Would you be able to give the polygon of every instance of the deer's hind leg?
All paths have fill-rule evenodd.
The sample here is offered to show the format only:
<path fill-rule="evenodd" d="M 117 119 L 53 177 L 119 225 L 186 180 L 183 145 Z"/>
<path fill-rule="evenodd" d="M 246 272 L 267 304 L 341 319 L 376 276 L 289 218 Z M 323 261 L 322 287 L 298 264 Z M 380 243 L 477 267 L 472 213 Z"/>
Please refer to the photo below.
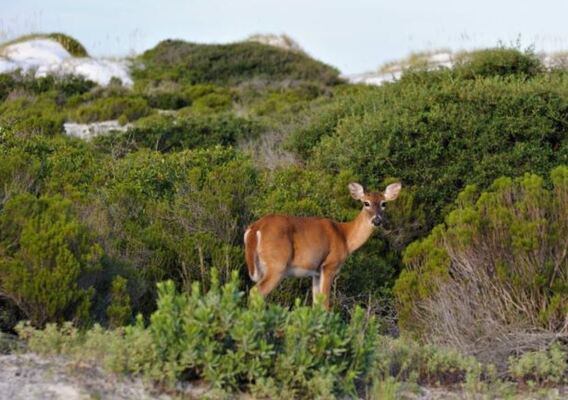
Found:
<path fill-rule="evenodd" d="M 256 288 L 258 289 L 259 293 L 263 295 L 263 296 L 267 296 L 271 291 L 275 289 L 283 278 L 283 274 L 276 273 L 272 272 L 267 272 L 264 276 L 261 281 L 256 284 Z"/>
<path fill-rule="evenodd" d="M 257 247 L 258 251 L 258 258 L 264 273 L 261 279 L 255 286 L 263 296 L 267 296 L 271 291 L 275 289 L 282 279 L 286 276 L 286 272 L 291 256 L 292 251 L 290 242 L 283 238 L 279 240 L 266 240 L 271 237 L 265 237 L 261 234 L 259 237 L 259 242 Z"/>

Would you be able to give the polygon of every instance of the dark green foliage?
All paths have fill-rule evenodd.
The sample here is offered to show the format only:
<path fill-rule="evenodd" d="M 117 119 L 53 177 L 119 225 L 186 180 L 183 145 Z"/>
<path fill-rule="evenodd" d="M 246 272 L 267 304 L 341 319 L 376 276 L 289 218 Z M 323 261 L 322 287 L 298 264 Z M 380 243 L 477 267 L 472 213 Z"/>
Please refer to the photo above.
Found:
<path fill-rule="evenodd" d="M 168 80 L 193 84 L 204 83 L 233 84 L 252 79 L 277 80 L 304 80 L 321 82 L 327 85 L 332 85 L 340 82 L 338 71 L 303 54 L 253 42 L 246 42 L 218 45 L 198 44 L 175 40 L 167 40 L 160 43 L 154 48 L 145 52 L 140 58 L 144 68 L 137 69 L 134 75 L 136 79 Z"/>
<path fill-rule="evenodd" d="M 16 86 L 16 81 L 12 75 L 13 74 L 9 74 L 3 73 L 4 74 L 0 74 L 0 101 L 4 101 L 11 92 Z"/>
<path fill-rule="evenodd" d="M 522 52 L 513 48 L 493 48 L 491 49 L 485 49 L 469 52 L 459 55 L 455 63 L 454 71 L 458 76 L 466 78 L 473 78 L 497 76 L 519 75 L 527 77 L 532 77 L 543 71 L 544 67 L 538 57 L 533 52 Z"/>
<path fill-rule="evenodd" d="M 52 136 L 62 132 L 65 119 L 64 113 L 60 109 L 54 101 L 54 97 L 49 96 L 33 98 L 21 97 L 6 101 L 0 104 L 0 126 L 6 126 L 25 135 L 39 135 Z"/>
<path fill-rule="evenodd" d="M 331 115 L 324 113 L 321 122 L 315 122 L 314 131 L 309 130 L 305 135 L 309 145 L 303 148 L 300 136 L 296 139 L 297 146 L 304 155 L 312 142 L 318 143 L 310 151 L 314 166 L 330 171 L 355 170 L 363 181 L 373 185 L 387 177 L 399 177 L 406 187 L 414 187 L 416 203 L 423 207 L 430 225 L 441 220 L 447 206 L 452 202 L 460 189 L 472 182 L 484 188 L 499 175 L 518 175 L 531 170 L 545 175 L 551 167 L 566 162 L 568 143 L 564 116 L 568 106 L 567 75 L 540 76 L 527 82 L 524 78 L 491 78 L 472 80 L 451 79 L 450 71 L 412 76 L 401 82 L 363 91 L 351 100 L 354 104 L 346 115 L 331 108 Z"/>
<path fill-rule="evenodd" d="M 109 97 L 107 98 L 101 98 L 87 104 L 81 105 L 74 114 L 74 118 L 79 122 L 87 123 L 92 122 L 116 119 L 122 122 L 130 122 L 150 114 L 151 110 L 148 106 L 145 100 L 135 97 Z"/>
<path fill-rule="evenodd" d="M 359 115 L 375 111 L 377 105 L 372 101 L 362 101 L 377 94 L 377 87 L 358 85 L 360 86 L 341 86 L 337 88 L 333 101 L 325 103 L 317 111 L 317 116 L 311 120 L 309 125 L 300 127 L 298 130 L 291 132 L 287 145 L 289 149 L 300 155 L 304 159 L 311 159 L 312 153 L 316 146 L 323 137 L 333 134 L 339 123 L 345 118 L 355 115 Z"/>
<path fill-rule="evenodd" d="M 77 76 L 70 76 L 57 77 L 49 76 L 36 79 L 30 74 L 22 74 L 19 70 L 13 73 L 0 75 L 0 126 L 9 127 L 15 131 L 28 136 L 39 135 L 52 136 L 62 132 L 66 114 L 65 107 L 71 102 L 90 91 L 94 86 L 93 82 Z"/>
<path fill-rule="evenodd" d="M 108 220 L 112 227 L 110 247 L 116 258 L 127 264 L 134 264 L 139 274 L 145 281 L 154 283 L 171 277 L 184 286 L 191 280 L 200 280 L 204 285 L 208 285 L 211 265 L 222 266 L 222 278 L 228 278 L 228 270 L 244 267 L 241 239 L 245 223 L 250 221 L 252 195 L 257 184 L 257 172 L 249 161 L 235 150 L 214 148 L 163 154 L 151 151 L 139 151 L 129 155 L 115 164 L 113 173 L 103 190 L 105 208 L 109 210 Z M 152 304 L 145 304 L 146 310 L 152 309 Z"/>
<path fill-rule="evenodd" d="M 106 163 L 105 155 L 94 154 L 90 145 L 82 141 L 76 140 L 70 140 L 62 136 L 50 137 L 41 136 L 23 137 L 7 131 L 0 135 L 0 182 L 4 190 L 0 190 L 0 205 L 2 199 L 21 192 L 69 195 L 80 197 L 97 191 L 100 180 L 105 178 L 99 165 Z"/>
<path fill-rule="evenodd" d="M 58 197 L 43 197 L 38 199 L 26 194 L 15 196 L 6 202 L 0 216 L 0 293 L 16 305 L 35 326 L 42 326 L 49 321 L 75 320 L 79 323 L 87 322 L 90 317 L 90 305 L 95 290 L 91 287 L 87 287 L 80 281 L 85 277 L 84 273 L 95 272 L 100 266 L 101 248 L 94 242 L 87 228 L 79 223 L 74 215 L 69 202 Z"/>
<path fill-rule="evenodd" d="M 110 293 L 111 297 L 111 303 L 107 309 L 107 316 L 109 320 L 109 327 L 114 328 L 126 325 L 132 317 L 132 311 L 131 302 L 127 287 L 127 280 L 121 276 L 117 276 L 112 282 L 112 285 Z"/>
<path fill-rule="evenodd" d="M 182 93 L 177 92 L 159 91 L 155 91 L 151 93 L 144 96 L 149 106 L 156 109 L 167 110 L 177 110 L 187 106 L 191 105 L 191 101 Z"/>
<path fill-rule="evenodd" d="M 127 132 L 122 134 L 122 138 L 130 145 L 139 148 L 144 147 L 163 152 L 168 152 L 201 147 L 210 147 L 218 145 L 229 146 L 234 146 L 240 141 L 257 137 L 262 128 L 260 124 L 254 120 L 238 117 L 233 114 L 216 113 L 211 115 L 207 114 L 190 114 L 178 117 L 166 115 L 154 115 L 140 120 Z"/>

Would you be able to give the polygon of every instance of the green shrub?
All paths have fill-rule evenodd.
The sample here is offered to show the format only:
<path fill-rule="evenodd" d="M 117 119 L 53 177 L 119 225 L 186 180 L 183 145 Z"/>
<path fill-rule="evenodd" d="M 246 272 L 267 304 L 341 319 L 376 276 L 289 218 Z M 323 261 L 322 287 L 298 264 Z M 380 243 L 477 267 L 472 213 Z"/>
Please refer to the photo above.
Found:
<path fill-rule="evenodd" d="M 116 119 L 122 120 L 125 122 L 133 121 L 149 114 L 151 110 L 144 99 L 137 97 L 110 97 L 106 98 L 99 98 L 88 104 L 81 105 L 73 114 L 74 118 L 79 122 L 86 123 Z"/>
<path fill-rule="evenodd" d="M 553 189 L 545 189 L 542 178 L 528 174 L 518 179 L 500 178 L 494 181 L 490 191 L 477 195 L 475 187 L 469 187 L 458 196 L 457 209 L 447 216 L 445 224 L 437 226 L 428 237 L 409 246 L 405 251 L 404 259 L 407 269 L 402 272 L 395 286 L 401 328 L 420 334 L 432 342 L 446 343 L 500 364 L 517 348 L 529 349 L 543 345 L 550 337 L 566 328 L 568 312 L 568 261 L 565 256 L 568 233 L 568 167 L 560 166 L 550 173 Z"/>
<path fill-rule="evenodd" d="M 105 170 L 100 166 L 109 163 L 106 157 L 94 153 L 92 147 L 84 141 L 68 138 L 62 135 L 52 137 L 38 136 L 22 136 L 19 132 L 12 130 L 0 135 L 0 208 L 4 200 L 18 193 L 25 192 L 36 194 L 74 196 L 74 201 L 85 200 L 86 195 L 96 192 L 105 179 Z"/>
<path fill-rule="evenodd" d="M 185 42 L 177 40 L 166 40 L 139 56 L 143 67 L 133 71 L 135 79 L 169 80 L 194 84 L 199 83 L 208 83 L 231 84 L 253 79 L 276 80 L 305 80 L 321 82 L 332 85 L 340 82 L 338 71 L 303 54 L 253 42 L 244 42 L 220 45 L 198 44 Z"/>
<path fill-rule="evenodd" d="M 540 384 L 559 384 L 568 380 L 568 355 L 566 351 L 563 351 L 560 345 L 557 344 L 552 346 L 546 351 L 527 352 L 517 357 L 509 357 L 509 372 L 512 377 L 522 382 L 527 382 L 531 381 Z"/>
<path fill-rule="evenodd" d="M 474 80 L 456 79 L 450 71 L 411 74 L 399 82 L 375 88 L 365 88 L 346 98 L 339 98 L 324 109 L 320 118 L 294 136 L 294 146 L 301 155 L 305 153 L 311 166 L 335 173 L 346 170 L 354 171 L 367 185 L 375 186 L 387 177 L 398 177 L 406 188 L 413 187 L 417 207 L 423 207 L 427 229 L 440 222 L 461 189 L 472 183 L 484 188 L 500 175 L 517 176 L 527 172 L 547 174 L 550 169 L 568 161 L 568 143 L 562 118 L 568 106 L 568 75 L 539 76 L 527 81 L 524 77 L 494 77 Z"/>
<path fill-rule="evenodd" d="M 89 313 L 94 289 L 86 285 L 88 274 L 94 272 L 100 267 L 101 249 L 93 240 L 87 228 L 79 223 L 73 214 L 70 202 L 59 197 L 42 197 L 38 199 L 28 194 L 22 194 L 13 197 L 6 202 L 0 216 L 0 292 L 18 307 L 35 326 L 42 326 L 48 322 L 59 322 L 72 319 L 79 323 L 89 322 Z"/>
<path fill-rule="evenodd" d="M 386 336 L 381 338 L 377 344 L 377 350 L 375 371 L 377 380 L 383 381 L 389 378 L 394 378 L 398 381 L 432 385 L 449 385 L 462 384 L 469 380 L 478 381 L 482 378 L 481 374 L 490 374 L 491 367 L 485 367 L 473 357 L 464 355 L 454 349 L 422 344 L 406 338 L 391 338 Z"/>
<path fill-rule="evenodd" d="M 538 57 L 532 52 L 522 52 L 516 49 L 510 48 L 491 48 L 459 54 L 455 62 L 454 69 L 457 74 L 466 78 L 488 77 L 495 76 L 522 75 L 528 77 L 532 77 L 543 71 L 544 67 Z"/>
<path fill-rule="evenodd" d="M 251 106 L 251 112 L 257 115 L 265 116 L 287 112 L 297 112 L 303 110 L 308 103 L 323 94 L 321 89 L 315 85 L 308 84 L 293 88 L 280 88 L 276 90 L 270 90 L 265 94 L 263 93 Z"/>
<path fill-rule="evenodd" d="M 121 276 L 117 276 L 112 282 L 111 293 L 111 303 L 107 309 L 107 316 L 109 320 L 109 327 L 116 328 L 127 324 L 131 318 L 132 312 L 131 302 L 127 287 L 127 280 Z"/>
<path fill-rule="evenodd" d="M 234 146 L 240 141 L 257 137 L 261 133 L 262 126 L 257 121 L 236 116 L 229 113 L 218 113 L 210 115 L 191 114 L 182 116 L 154 115 L 141 119 L 126 133 L 121 136 L 132 146 L 149 148 L 164 152 L 170 152 L 185 149 L 191 149 L 199 147 L 210 147 L 218 145 L 227 146 Z"/>
<path fill-rule="evenodd" d="M 155 91 L 151 93 L 144 96 L 150 107 L 165 110 L 177 110 L 187 106 L 191 105 L 191 103 L 183 93 L 176 92 L 162 91 Z"/>
<path fill-rule="evenodd" d="M 35 135 L 52 136 L 59 134 L 63 131 L 63 124 L 65 120 L 65 115 L 55 101 L 52 95 L 36 97 L 29 98 L 27 97 L 19 97 L 12 100 L 7 100 L 0 104 L 0 126 L 8 127 L 24 136 L 31 136 Z"/>
<path fill-rule="evenodd" d="M 4 74 L 0 74 L 0 102 L 3 102 L 8 96 L 16 86 L 16 82 L 12 75 L 13 74 L 2 73 Z"/>
<path fill-rule="evenodd" d="M 283 398 L 329 398 L 335 395 L 355 395 L 357 382 L 365 382 L 373 364 L 376 335 L 375 320 L 366 318 L 362 309 L 356 309 L 349 323 L 342 321 L 338 315 L 326 312 L 320 304 L 315 307 L 304 307 L 297 305 L 290 311 L 279 306 L 267 305 L 257 293 L 252 293 L 248 301 L 248 306 L 243 304 L 243 293 L 238 290 L 237 275 L 233 274 L 230 282 L 221 287 L 215 275 L 208 293 L 202 293 L 198 284 L 193 283 L 191 293 L 177 295 L 172 281 L 159 284 L 158 309 L 151 315 L 149 327 L 145 328 L 140 317 L 136 325 L 115 331 L 105 331 L 97 327 L 83 334 L 67 325 L 60 330 L 50 325 L 44 332 L 20 325 L 20 335 L 27 340 L 32 350 L 42 352 L 63 352 L 82 360 L 98 360 L 117 371 L 143 375 L 150 379 L 172 385 L 177 381 L 188 379 L 204 379 L 213 387 L 230 391 L 245 390 L 262 397 Z"/>
<path fill-rule="evenodd" d="M 213 264 L 221 267 L 222 279 L 228 279 L 229 271 L 245 267 L 242 246 L 242 233 L 246 224 L 250 221 L 252 196 L 258 184 L 257 172 L 249 160 L 235 150 L 217 147 L 163 154 L 151 151 L 137 151 L 114 163 L 112 173 L 106 177 L 107 183 L 101 191 L 102 202 L 101 207 L 107 211 L 105 218 L 109 223 L 108 245 L 119 262 L 133 266 L 144 283 L 142 298 L 146 300 L 142 307 L 146 312 L 154 308 L 153 288 L 158 280 L 173 279 L 185 288 L 193 280 L 198 280 L 207 287 L 210 280 L 210 269 Z"/>
<path fill-rule="evenodd" d="M 37 189 L 37 184 L 41 169 L 41 161 L 37 158 L 30 154 L 22 147 L 14 147 L 5 145 L 4 139 L 0 143 L 0 210 L 2 209 L 2 205 L 12 197 L 23 192 L 33 192 Z M 8 132 L 4 134 L 8 140 Z"/>

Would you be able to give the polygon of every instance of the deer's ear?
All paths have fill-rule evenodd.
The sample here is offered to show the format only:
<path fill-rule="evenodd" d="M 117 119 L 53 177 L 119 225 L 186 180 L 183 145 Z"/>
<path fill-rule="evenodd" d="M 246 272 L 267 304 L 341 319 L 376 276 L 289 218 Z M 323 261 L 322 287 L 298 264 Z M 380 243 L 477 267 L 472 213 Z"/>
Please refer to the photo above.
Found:
<path fill-rule="evenodd" d="M 401 188 L 401 183 L 395 183 L 388 185 L 386 189 L 385 188 L 384 197 L 385 201 L 391 201 L 395 200 L 398 196 L 400 192 Z"/>
<path fill-rule="evenodd" d="M 364 189 L 363 186 L 358 183 L 350 183 L 348 186 L 349 189 L 352 197 L 357 200 L 359 200 L 363 197 L 364 193 Z"/>

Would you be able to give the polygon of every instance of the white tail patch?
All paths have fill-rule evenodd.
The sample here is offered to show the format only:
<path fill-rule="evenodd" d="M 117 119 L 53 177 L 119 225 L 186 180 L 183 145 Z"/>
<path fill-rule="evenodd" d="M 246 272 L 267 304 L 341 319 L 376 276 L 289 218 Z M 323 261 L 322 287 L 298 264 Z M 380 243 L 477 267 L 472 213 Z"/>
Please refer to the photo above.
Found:
<path fill-rule="evenodd" d="M 260 230 L 257 230 L 256 235 L 257 236 L 256 253 L 254 259 L 254 272 L 252 277 L 251 275 L 251 280 L 255 282 L 257 282 L 261 279 L 264 274 L 264 264 L 260 257 L 259 252 L 260 252 L 261 234 Z"/>
<path fill-rule="evenodd" d="M 251 229 L 250 228 L 246 230 L 244 234 L 244 242 L 246 243 L 248 235 L 249 234 Z"/>

